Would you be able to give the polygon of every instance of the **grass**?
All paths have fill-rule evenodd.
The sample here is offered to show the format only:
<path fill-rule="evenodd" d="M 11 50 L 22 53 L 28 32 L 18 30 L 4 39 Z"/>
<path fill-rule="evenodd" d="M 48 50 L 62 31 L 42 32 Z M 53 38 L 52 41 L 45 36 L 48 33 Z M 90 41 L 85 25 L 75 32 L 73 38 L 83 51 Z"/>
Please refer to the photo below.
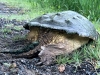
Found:
<path fill-rule="evenodd" d="M 17 31 L 20 31 L 24 29 L 23 26 L 14 26 L 13 29 Z"/>
<path fill-rule="evenodd" d="M 92 21 L 96 20 L 94 21 L 99 20 L 100 22 L 100 14 L 99 16 L 100 10 L 100 1 L 98 0 L 52 0 L 54 1 L 50 0 L 41 0 L 43 1 L 39 0 L 28 0 L 31 2 L 32 6 L 36 8 L 36 7 L 41 8 L 41 7 L 46 9 L 44 9 L 44 10 L 49 8 L 49 12 L 51 10 L 60 11 L 69 10 L 73 10 L 78 12 L 85 16 Z"/>
<path fill-rule="evenodd" d="M 98 33 L 99 32 L 100 34 L 100 22 L 99 21 L 97 22 L 93 22 L 94 25 Z"/>
<path fill-rule="evenodd" d="M 24 14 L 11 14 L 7 15 L 3 14 L 5 15 L 0 15 L 1 18 L 5 18 L 10 20 L 15 19 L 20 20 L 18 21 L 25 20 L 29 20 L 29 21 L 34 18 L 38 16 L 43 14 L 44 12 L 39 9 L 37 10 L 38 9 L 33 9 L 30 3 L 29 4 L 29 0 L 23 0 L 25 1 L 21 0 L 0 0 L 0 2 L 5 3 L 8 5 L 6 6 L 18 8 L 23 8 L 23 10 L 29 10 L 24 12 L 26 13 Z"/>
<path fill-rule="evenodd" d="M 52 12 L 62 11 L 67 10 L 73 10 L 78 12 L 85 16 L 92 21 L 98 21 L 96 20 L 100 21 L 100 14 L 99 16 L 100 10 L 99 12 L 100 8 L 100 1 L 98 0 L 87 0 L 89 1 L 85 0 L 70 0 L 72 1 L 68 0 L 70 1 L 62 0 L 63 1 L 59 0 L 52 0 L 54 1 L 50 0 L 41 0 L 43 1 L 39 0 L 23 0 L 25 1 L 21 0 L 0 0 L 0 2 L 5 3 L 9 6 L 12 7 L 14 7 L 19 8 L 19 7 L 24 9 L 25 10 L 29 10 L 31 11 L 26 11 L 25 14 L 21 15 L 20 14 L 16 15 L 0 15 L 0 17 L 5 17 L 9 19 L 13 19 L 15 18 L 19 20 L 30 20 L 36 17 L 45 13 Z"/>
<path fill-rule="evenodd" d="M 6 6 L 18 8 L 23 8 L 23 10 L 29 10 L 24 12 L 26 13 L 24 14 L 11 14 L 7 15 L 3 14 L 5 15 L 0 15 L 1 18 L 5 18 L 11 20 L 16 18 L 17 20 L 22 21 L 20 20 L 25 20 L 29 21 L 38 16 L 48 12 L 56 12 L 54 10 L 47 8 L 49 9 L 41 8 L 42 7 L 38 5 L 38 7 L 36 3 L 30 3 L 30 1 L 28 0 L 23 0 L 25 1 L 21 0 L 0 0 L 0 2 L 5 3 L 8 5 Z M 34 2 L 36 1 L 31 1 Z"/>
<path fill-rule="evenodd" d="M 23 26 L 15 26 L 12 24 L 6 24 L 5 27 L 1 28 L 0 29 L 1 32 L 4 33 L 11 33 L 13 31 L 11 30 L 13 27 L 14 30 L 19 31 L 23 30 L 24 29 Z"/>
<path fill-rule="evenodd" d="M 88 18 L 88 19 L 93 20 L 93 23 L 97 31 L 100 33 L 100 14 L 99 16 L 100 11 L 99 10 L 100 6 L 99 2 L 100 2 L 99 0 L 87 0 L 89 1 L 85 0 L 61 0 L 63 1 L 57 0 L 42 0 L 44 1 L 36 0 L 23 0 L 25 1 L 21 0 L 0 0 L 0 2 L 6 3 L 8 6 L 13 7 L 20 8 L 18 7 L 23 8 L 26 10 L 31 10 L 27 12 L 26 11 L 24 15 L 20 14 L 13 15 L 15 14 L 7 15 L 0 15 L 0 17 L 9 19 L 12 20 L 10 19 L 25 20 L 30 20 L 38 16 L 48 12 L 55 12 L 65 10 L 74 10 L 81 13 L 82 14 Z M 79 63 L 86 59 L 94 60 L 94 59 L 98 61 L 100 61 L 100 46 L 99 48 L 100 44 L 100 40 L 97 40 L 97 41 L 93 43 L 90 45 L 82 47 L 82 49 L 74 51 L 72 54 L 66 55 L 62 55 L 58 56 L 56 60 L 58 64 L 70 63 L 74 62 Z M 19 36 L 15 36 L 14 40 L 18 40 L 19 38 Z M 5 29 L 4 31 L 5 33 L 7 29 Z M 20 28 L 17 29 L 20 30 Z M 8 30 L 7 32 L 9 32 Z M 95 46 L 96 44 L 96 48 Z M 94 3 L 96 4 L 93 4 Z"/>
<path fill-rule="evenodd" d="M 7 28 L 3 28 L 2 27 L 1 32 L 6 34 L 8 33 L 11 33 L 12 32 L 11 29 Z"/>
<path fill-rule="evenodd" d="M 1 28 L 0 27 L 0 32 L 4 33 L 5 34 L 13 32 L 11 31 L 11 27 L 13 27 L 13 25 L 12 24 L 9 24 L 5 25 L 5 27 Z"/>
<path fill-rule="evenodd" d="M 12 40 L 15 41 L 22 40 L 26 39 L 26 35 L 21 35 L 23 36 L 17 35 L 15 35 Z"/>

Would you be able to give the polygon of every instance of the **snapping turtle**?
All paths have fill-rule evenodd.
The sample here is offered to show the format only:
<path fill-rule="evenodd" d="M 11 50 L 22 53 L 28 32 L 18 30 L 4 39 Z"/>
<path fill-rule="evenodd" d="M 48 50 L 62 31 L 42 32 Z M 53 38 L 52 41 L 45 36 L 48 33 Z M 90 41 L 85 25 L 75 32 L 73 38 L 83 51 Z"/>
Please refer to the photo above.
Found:
<path fill-rule="evenodd" d="M 41 16 L 34 19 L 28 23 L 27 22 L 24 26 L 24 28 L 30 30 L 30 32 L 28 34 L 27 38 L 33 42 L 36 41 L 34 42 L 39 42 L 39 45 L 37 46 L 32 50 L 31 50 L 28 52 L 21 54 L 18 55 L 19 57 L 24 56 L 22 57 L 26 57 L 34 55 L 34 53 L 39 52 L 37 51 L 41 52 L 38 54 L 41 59 L 41 62 L 43 62 L 47 64 L 48 64 L 53 61 L 51 60 L 56 57 L 55 56 L 62 54 L 65 54 L 70 53 L 75 50 L 79 48 L 83 45 L 87 43 L 90 39 L 95 40 L 98 38 L 98 34 L 95 29 L 92 23 L 87 19 L 83 16 L 76 12 L 72 11 L 62 11 L 64 12 L 52 13 L 45 14 Z"/>
<path fill-rule="evenodd" d="M 76 12 L 72 11 L 62 11 L 64 12 L 53 13 L 45 14 L 41 16 L 36 18 L 29 22 L 30 23 L 25 24 L 24 28 L 30 30 L 30 32 L 28 34 L 28 39 L 32 41 L 38 41 L 39 43 L 39 44 L 33 51 L 33 52 L 31 52 L 31 54 L 35 54 L 33 53 L 35 51 L 40 51 L 39 55 L 41 59 L 41 61 L 47 63 L 45 64 L 49 64 L 56 55 L 71 53 L 72 51 L 77 49 L 88 42 L 90 39 L 95 40 L 98 38 L 98 34 L 95 29 L 92 23 L 87 19 L 83 16 Z"/>

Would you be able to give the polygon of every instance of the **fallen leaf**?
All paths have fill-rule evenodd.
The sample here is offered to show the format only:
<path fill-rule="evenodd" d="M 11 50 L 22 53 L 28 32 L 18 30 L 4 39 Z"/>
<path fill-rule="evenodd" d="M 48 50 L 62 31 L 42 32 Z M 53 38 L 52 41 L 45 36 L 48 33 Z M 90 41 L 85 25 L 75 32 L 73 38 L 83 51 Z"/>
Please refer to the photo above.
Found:
<path fill-rule="evenodd" d="M 66 65 L 62 64 L 58 67 L 59 72 L 64 72 L 65 68 L 65 66 Z"/>

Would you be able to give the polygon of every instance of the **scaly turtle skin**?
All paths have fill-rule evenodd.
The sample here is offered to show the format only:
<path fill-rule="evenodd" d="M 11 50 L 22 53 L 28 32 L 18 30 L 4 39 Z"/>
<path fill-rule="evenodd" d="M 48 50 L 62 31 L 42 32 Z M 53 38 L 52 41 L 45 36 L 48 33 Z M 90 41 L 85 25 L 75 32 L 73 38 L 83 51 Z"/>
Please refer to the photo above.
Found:
<path fill-rule="evenodd" d="M 24 25 L 24 28 L 30 30 L 30 32 L 28 34 L 27 38 L 33 42 L 36 41 L 40 42 L 39 43 L 38 47 L 37 45 L 33 50 L 31 50 L 28 52 L 21 54 L 17 55 L 17 57 L 30 57 L 34 55 L 37 51 L 40 51 L 39 55 L 41 59 L 41 62 L 43 62 L 47 64 L 51 64 L 49 63 L 52 62 L 52 59 L 55 58 L 56 55 L 65 54 L 71 53 L 73 51 L 79 48 L 83 45 L 87 43 L 90 39 L 95 40 L 98 38 L 98 34 L 95 29 L 92 23 L 87 19 L 83 16 L 73 11 L 62 11 L 64 12 L 53 13 L 45 14 L 41 16 L 34 19 L 28 23 Z"/>

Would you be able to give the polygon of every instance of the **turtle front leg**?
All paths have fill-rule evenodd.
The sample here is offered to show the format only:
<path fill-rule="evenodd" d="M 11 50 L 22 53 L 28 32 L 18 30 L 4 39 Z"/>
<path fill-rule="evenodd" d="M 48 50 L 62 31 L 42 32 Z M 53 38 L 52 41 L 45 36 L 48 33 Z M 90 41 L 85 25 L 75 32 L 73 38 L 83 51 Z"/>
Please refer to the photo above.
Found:
<path fill-rule="evenodd" d="M 53 61 L 57 55 L 64 54 L 66 53 L 66 49 L 64 48 L 65 47 L 59 44 L 49 44 L 51 45 L 41 46 L 41 50 L 39 54 L 38 54 L 41 59 L 41 62 L 46 65 L 48 65 L 52 63 L 50 62 L 54 62 Z"/>
<path fill-rule="evenodd" d="M 41 62 L 43 62 L 43 63 L 48 65 L 49 64 L 50 64 L 57 55 L 66 54 L 68 54 L 75 50 L 79 48 L 83 45 L 87 43 L 88 43 L 89 39 L 84 37 L 78 37 L 74 36 L 75 38 L 74 39 L 70 39 L 66 38 L 65 37 L 64 42 L 54 43 L 56 44 L 50 44 L 45 46 L 41 46 L 41 50 L 39 54 L 40 59 L 41 57 Z M 56 40 L 57 40 L 57 39 L 56 38 Z M 58 39 L 58 41 L 59 41 L 59 40 Z"/>

